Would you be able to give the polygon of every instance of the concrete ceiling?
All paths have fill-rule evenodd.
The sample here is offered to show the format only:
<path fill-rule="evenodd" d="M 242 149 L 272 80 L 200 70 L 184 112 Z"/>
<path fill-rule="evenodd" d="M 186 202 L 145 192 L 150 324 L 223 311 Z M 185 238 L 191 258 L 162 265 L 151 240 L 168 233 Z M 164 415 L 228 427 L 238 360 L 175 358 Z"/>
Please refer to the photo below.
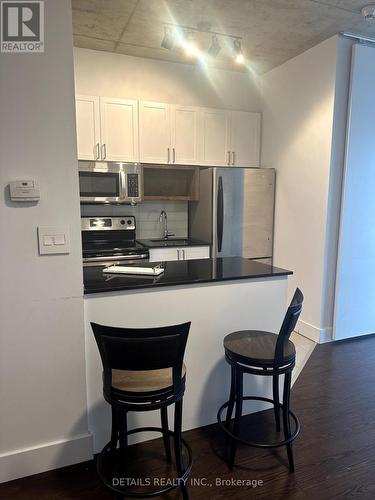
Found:
<path fill-rule="evenodd" d="M 196 27 L 201 23 L 208 23 L 211 30 L 243 37 L 242 45 L 250 66 L 258 73 L 267 71 L 341 31 L 349 31 L 375 37 L 375 21 L 364 21 L 360 13 L 362 7 L 370 3 L 362 0 L 72 0 L 74 42 L 75 46 L 124 54 L 184 63 L 190 62 L 180 48 L 169 50 L 163 49 L 160 45 L 164 32 L 164 23 L 169 22 L 181 25 Z M 223 48 L 218 57 L 206 63 L 218 67 L 234 70 L 239 68 L 233 61 L 230 42 L 223 39 L 219 41 Z M 202 48 L 208 48 L 212 39 L 209 35 L 201 33 L 197 36 L 196 40 Z"/>

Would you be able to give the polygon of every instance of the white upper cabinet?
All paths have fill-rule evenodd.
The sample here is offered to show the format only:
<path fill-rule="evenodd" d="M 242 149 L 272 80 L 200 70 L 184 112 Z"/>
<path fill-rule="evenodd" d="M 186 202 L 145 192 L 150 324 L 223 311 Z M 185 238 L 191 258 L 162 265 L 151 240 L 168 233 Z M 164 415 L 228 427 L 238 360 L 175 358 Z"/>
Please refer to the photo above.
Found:
<path fill-rule="evenodd" d="M 138 129 L 138 101 L 103 97 L 100 97 L 101 131 L 102 147 L 101 158 L 108 161 L 128 161 L 130 162 L 139 160 Z"/>
<path fill-rule="evenodd" d="M 95 96 L 77 95 L 76 98 L 76 118 L 77 140 L 77 147 L 78 159 L 85 160 L 93 160 L 100 159 L 100 148 L 101 144 L 100 131 L 100 122 L 99 97 Z"/>
<path fill-rule="evenodd" d="M 84 95 L 77 95 L 76 100 L 78 160 L 85 160 L 137 162 L 157 164 L 167 164 L 250 167 L 259 166 L 260 160 L 260 144 L 261 114 L 257 113 L 180 105 Z"/>
<path fill-rule="evenodd" d="M 171 105 L 171 149 L 172 153 L 170 159 L 172 163 L 186 165 L 192 165 L 199 164 L 200 160 L 199 142 L 201 134 L 200 127 L 200 108 L 191 106 L 187 106 Z"/>
<path fill-rule="evenodd" d="M 199 164 L 200 109 L 195 107 L 188 106 L 170 105 L 165 103 L 147 102 L 140 102 L 140 115 L 139 119 L 140 141 L 140 160 L 145 163 L 174 164 L 190 165 Z"/>
<path fill-rule="evenodd" d="M 78 160 L 139 161 L 138 128 L 138 101 L 94 96 L 78 95 L 76 101 L 77 145 Z"/>
<path fill-rule="evenodd" d="M 139 130 L 140 152 L 140 161 L 146 163 L 159 163 L 163 164 L 172 162 L 170 122 L 170 105 L 165 103 L 139 101 Z"/>
<path fill-rule="evenodd" d="M 201 143 L 200 162 L 202 165 L 221 166 L 229 165 L 229 158 L 230 150 L 229 146 L 230 134 L 230 113 L 224 110 L 209 108 L 201 108 L 201 132 L 202 130 Z"/>
<path fill-rule="evenodd" d="M 231 165 L 236 166 L 250 167 L 259 166 L 260 162 L 260 137 L 261 117 L 260 113 L 245 112 L 239 111 L 231 111 L 231 130 L 230 139 Z"/>

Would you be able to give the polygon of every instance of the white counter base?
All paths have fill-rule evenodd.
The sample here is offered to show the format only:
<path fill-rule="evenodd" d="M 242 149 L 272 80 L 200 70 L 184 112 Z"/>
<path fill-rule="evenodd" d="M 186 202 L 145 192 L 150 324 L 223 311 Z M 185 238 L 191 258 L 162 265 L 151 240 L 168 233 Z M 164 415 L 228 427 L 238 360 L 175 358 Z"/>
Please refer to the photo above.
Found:
<path fill-rule="evenodd" d="M 102 394 L 102 368 L 100 358 L 89 321 L 120 327 L 149 327 L 175 324 L 192 321 L 185 357 L 185 363 L 187 367 L 187 378 L 183 414 L 183 430 L 188 430 L 216 422 L 217 411 L 223 402 L 229 398 L 230 369 L 224 358 L 223 340 L 226 335 L 236 330 L 255 329 L 278 332 L 287 307 L 287 276 L 262 279 L 253 279 L 187 286 L 176 286 L 163 288 L 89 295 L 85 297 L 86 358 L 89 428 L 94 437 L 94 452 L 98 453 L 109 440 L 110 434 L 110 407 L 105 401 Z M 245 375 L 244 390 L 245 394 L 271 396 L 272 378 Z M 159 412 L 129 413 L 129 428 L 141 426 L 160 426 Z M 244 414 L 259 410 L 261 407 L 249 402 L 244 407 Z M 173 422 L 172 417 L 173 406 L 169 413 L 170 427 Z M 144 434 L 141 439 L 148 439 L 153 436 Z"/>

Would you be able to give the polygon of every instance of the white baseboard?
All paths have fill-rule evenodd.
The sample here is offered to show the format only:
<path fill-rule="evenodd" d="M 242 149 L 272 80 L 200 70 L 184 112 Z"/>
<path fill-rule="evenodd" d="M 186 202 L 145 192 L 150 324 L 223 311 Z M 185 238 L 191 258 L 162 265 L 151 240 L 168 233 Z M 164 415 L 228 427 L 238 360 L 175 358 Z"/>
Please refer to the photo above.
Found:
<path fill-rule="evenodd" d="M 45 443 L 36 447 L 31 447 L 12 451 L 4 454 L 0 454 L 0 483 L 39 473 L 92 459 L 93 455 L 93 444 L 92 435 L 88 433 L 71 438 Z"/>
<path fill-rule="evenodd" d="M 304 336 L 312 340 L 317 343 L 324 343 L 332 341 L 332 328 L 329 327 L 325 328 L 319 328 L 306 322 L 302 320 L 299 320 L 296 326 L 295 331 Z"/>

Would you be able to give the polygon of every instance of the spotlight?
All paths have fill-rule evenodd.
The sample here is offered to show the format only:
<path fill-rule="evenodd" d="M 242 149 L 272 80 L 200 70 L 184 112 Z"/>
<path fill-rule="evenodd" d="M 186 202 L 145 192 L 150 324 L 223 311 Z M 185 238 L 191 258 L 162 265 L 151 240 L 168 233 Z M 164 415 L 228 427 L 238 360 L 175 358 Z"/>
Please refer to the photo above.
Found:
<path fill-rule="evenodd" d="M 194 40 L 194 36 L 193 33 L 189 33 L 186 39 L 183 44 L 184 52 L 185 50 L 185 55 L 189 57 L 197 57 L 199 54 L 199 49 L 197 45 Z"/>
<path fill-rule="evenodd" d="M 211 57 L 216 58 L 221 50 L 221 45 L 220 47 L 219 41 L 217 35 L 213 35 L 211 45 L 208 50 L 208 53 Z"/>
<path fill-rule="evenodd" d="M 174 46 L 175 38 L 173 33 L 169 27 L 164 27 L 164 36 L 161 43 L 161 47 L 167 49 L 167 50 L 171 50 L 173 47 Z"/>
<path fill-rule="evenodd" d="M 235 39 L 233 43 L 234 43 L 234 59 L 237 64 L 244 64 L 245 60 L 242 50 L 241 42 L 239 39 Z"/>
<path fill-rule="evenodd" d="M 245 60 L 244 55 L 241 53 L 240 53 L 236 56 L 235 61 L 236 63 L 240 64 L 244 64 Z"/>
<path fill-rule="evenodd" d="M 373 4 L 371 5 L 369 5 L 362 8 L 361 13 L 361 14 L 365 20 L 370 21 L 374 21 L 375 19 L 375 5 Z"/>

